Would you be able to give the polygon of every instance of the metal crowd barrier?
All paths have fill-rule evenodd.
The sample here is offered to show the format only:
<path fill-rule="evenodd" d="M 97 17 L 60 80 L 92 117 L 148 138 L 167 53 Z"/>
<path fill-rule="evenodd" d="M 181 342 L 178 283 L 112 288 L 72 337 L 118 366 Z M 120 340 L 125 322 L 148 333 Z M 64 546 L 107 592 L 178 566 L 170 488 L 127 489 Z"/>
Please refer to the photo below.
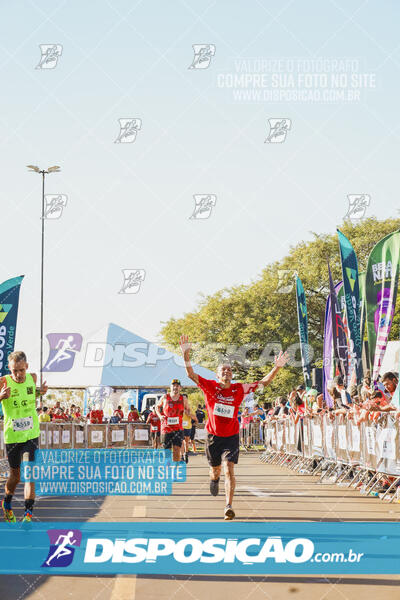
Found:
<path fill-rule="evenodd" d="M 240 445 L 243 449 L 247 450 L 259 446 L 263 446 L 265 433 L 264 428 L 264 421 L 256 421 L 245 425 L 241 425 L 239 431 L 239 437 Z"/>
<path fill-rule="evenodd" d="M 195 432 L 195 437 L 194 439 L 196 443 L 205 444 L 206 441 L 207 431 L 205 428 L 205 423 L 196 423 Z"/>
<path fill-rule="evenodd" d="M 40 430 L 39 447 L 43 449 L 96 448 L 146 448 L 151 446 L 150 435 L 150 426 L 144 423 L 94 424 L 82 424 L 70 423 L 60 424 L 59 423 L 40 423 Z M 0 433 L 0 459 L 6 459 L 3 430 L 1 428 Z"/>
<path fill-rule="evenodd" d="M 39 447 L 49 449 L 88 448 L 144 448 L 151 447 L 150 426 L 144 423 L 120 423 L 116 424 L 56 423 L 40 423 L 40 430 Z M 5 450 L 3 429 L 0 424 L 0 473 L 8 470 L 8 463 Z M 196 425 L 195 436 L 195 442 L 205 444 L 207 434 L 204 423 Z"/>
<path fill-rule="evenodd" d="M 362 493 L 372 493 L 385 478 L 391 478 L 390 484 L 381 498 L 393 501 L 394 495 L 390 496 L 400 485 L 400 422 L 388 414 L 381 414 L 376 422 L 370 420 L 357 425 L 350 419 L 345 419 L 343 415 L 336 416 L 326 413 L 300 419 L 296 424 L 292 416 L 285 419 L 267 421 L 264 425 L 264 453 L 260 456 L 263 462 L 284 465 L 301 473 L 314 474 L 321 473 L 320 478 L 321 483 L 328 475 L 336 474 L 335 483 L 361 488 Z"/>

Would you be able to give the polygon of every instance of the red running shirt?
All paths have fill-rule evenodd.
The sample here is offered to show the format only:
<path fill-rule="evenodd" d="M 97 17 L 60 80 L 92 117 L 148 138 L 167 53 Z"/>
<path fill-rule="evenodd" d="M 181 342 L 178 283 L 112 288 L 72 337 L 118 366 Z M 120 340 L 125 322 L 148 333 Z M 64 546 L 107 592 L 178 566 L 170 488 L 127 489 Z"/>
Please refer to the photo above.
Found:
<path fill-rule="evenodd" d="M 182 418 L 184 410 L 184 404 L 182 395 L 181 394 L 178 400 L 174 401 L 169 394 L 167 394 L 162 407 L 162 413 L 166 418 L 162 420 L 161 427 L 163 433 L 169 433 L 183 429 L 182 424 Z"/>
<path fill-rule="evenodd" d="M 161 425 L 159 417 L 155 414 L 151 413 L 148 418 L 147 423 L 150 424 L 150 430 L 154 432 L 155 431 L 160 431 Z"/>
<path fill-rule="evenodd" d="M 89 414 L 90 423 L 93 424 L 101 424 L 103 419 L 103 410 L 99 410 L 93 409 L 95 410 L 91 410 Z"/>
<path fill-rule="evenodd" d="M 136 411 L 138 410 L 133 410 L 129 412 L 128 417 L 128 422 L 137 422 L 140 420 L 139 415 L 140 414 Z"/>
<path fill-rule="evenodd" d="M 205 396 L 205 401 L 208 414 L 208 419 L 206 423 L 206 428 L 208 432 L 219 437 L 228 437 L 239 433 L 239 427 L 238 416 L 239 408 L 245 396 L 249 393 L 256 390 L 260 382 L 249 383 L 234 383 L 228 388 L 222 388 L 220 383 L 213 380 L 208 380 L 199 376 L 199 381 L 198 386 L 203 392 Z"/>

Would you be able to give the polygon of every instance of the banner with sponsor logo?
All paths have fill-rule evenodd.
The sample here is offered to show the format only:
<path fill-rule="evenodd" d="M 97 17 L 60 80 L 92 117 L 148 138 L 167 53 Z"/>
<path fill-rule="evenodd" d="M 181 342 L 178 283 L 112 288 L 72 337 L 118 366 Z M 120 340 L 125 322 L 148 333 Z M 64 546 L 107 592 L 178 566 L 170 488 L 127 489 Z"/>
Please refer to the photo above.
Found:
<path fill-rule="evenodd" d="M 302 283 L 299 277 L 296 277 L 296 294 L 297 306 L 298 322 L 302 364 L 303 373 L 306 387 L 311 387 L 311 373 L 309 356 L 308 345 L 308 330 L 307 311 L 305 293 Z"/>
<path fill-rule="evenodd" d="M 372 250 L 368 260 L 365 285 L 366 295 L 366 321 L 367 325 L 369 358 L 372 371 L 371 375 L 374 381 L 377 379 L 386 348 L 393 317 L 397 294 L 399 271 L 400 247 L 400 231 L 395 231 L 379 241 Z"/>
<path fill-rule="evenodd" d="M 20 276 L 10 279 L 0 284 L 0 377 L 9 374 L 8 363 L 8 356 L 14 349 L 19 300 L 20 286 L 24 276 Z"/>
<path fill-rule="evenodd" d="M 355 361 L 350 360 L 352 353 L 352 342 L 350 338 L 347 321 L 347 318 L 345 302 L 345 298 L 343 282 L 341 282 L 341 286 L 338 288 L 337 295 L 338 302 L 340 310 L 341 319 L 343 324 L 347 347 L 347 386 L 356 385 L 356 380 Z"/>
<path fill-rule="evenodd" d="M 360 298 L 359 285 L 358 264 L 356 255 L 352 245 L 345 235 L 339 230 L 337 230 L 340 251 L 346 312 L 349 337 L 351 344 L 351 355 L 348 357 L 351 362 L 351 371 L 355 371 L 355 378 L 357 383 L 361 383 L 362 373 L 362 363 L 361 359 L 362 353 L 362 345 L 360 329 Z"/>
<path fill-rule="evenodd" d="M 212 574 L 227 575 L 238 574 L 247 576 L 258 574 L 325 574 L 398 573 L 400 557 L 399 543 L 400 523 L 311 523 L 263 522 L 227 523 L 133 522 L 32 522 L 29 530 L 19 525 L 0 524 L 0 573 L 10 576 L 14 574 L 67 575 L 76 574 L 101 575 L 124 574 Z"/>
<path fill-rule="evenodd" d="M 365 292 L 366 272 L 364 271 L 359 273 L 359 280 L 360 302 L 360 332 L 361 342 L 363 343 L 365 329 L 366 315 L 366 301 Z"/>
<path fill-rule="evenodd" d="M 335 352 L 334 330 L 337 338 L 336 329 L 342 321 L 341 314 L 337 298 L 337 294 L 342 287 L 342 282 L 340 282 L 334 287 L 329 267 L 328 265 L 330 281 L 332 281 L 332 288 L 326 302 L 324 329 L 323 358 L 323 385 L 324 397 L 328 407 L 333 407 L 334 401 L 328 390 L 329 381 L 336 375 L 336 364 L 339 362 Z M 346 341 L 345 354 L 347 359 L 347 343 L 346 336 L 344 336 Z M 334 306 L 333 313 L 331 307 L 333 303 Z"/>
<path fill-rule="evenodd" d="M 362 346 L 362 358 L 365 365 L 366 363 L 369 369 L 368 358 L 366 354 L 364 342 L 364 337 L 366 321 L 366 295 L 365 288 L 366 276 L 366 272 L 364 271 L 359 273 L 359 279 L 360 301 L 360 335 Z"/>
<path fill-rule="evenodd" d="M 334 286 L 330 269 L 329 264 L 328 265 L 330 290 L 332 328 L 333 348 L 335 367 L 335 374 L 340 374 L 346 382 L 348 373 L 348 341 L 346 335 L 346 328 L 343 321 L 337 294 L 343 290 L 343 282 L 339 282 L 336 286 Z"/>
<path fill-rule="evenodd" d="M 331 298 L 329 295 L 326 301 L 324 328 L 323 357 L 323 390 L 325 402 L 329 408 L 333 406 L 334 402 L 328 390 L 328 382 L 332 379 L 334 366 L 333 347 L 332 327 L 331 306 Z"/>

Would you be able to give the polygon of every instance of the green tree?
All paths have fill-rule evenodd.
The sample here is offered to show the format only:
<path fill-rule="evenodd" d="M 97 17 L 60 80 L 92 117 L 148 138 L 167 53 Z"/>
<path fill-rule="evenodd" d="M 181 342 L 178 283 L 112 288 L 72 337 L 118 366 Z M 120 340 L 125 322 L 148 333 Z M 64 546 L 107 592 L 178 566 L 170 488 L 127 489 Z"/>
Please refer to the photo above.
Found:
<path fill-rule="evenodd" d="M 193 360 L 214 370 L 222 357 L 228 357 L 233 361 L 236 378 L 249 381 L 258 379 L 265 375 L 271 367 L 274 352 L 273 344 L 279 344 L 285 349 L 298 343 L 297 313 L 294 285 L 289 293 L 281 293 L 280 274 L 297 272 L 302 281 L 306 293 L 309 330 L 309 342 L 314 352 L 314 364 L 321 364 L 322 356 L 325 307 L 329 290 L 327 264 L 329 260 L 334 281 L 342 280 L 337 234 L 313 234 L 313 240 L 294 245 L 284 258 L 266 266 L 257 280 L 250 284 L 222 289 L 213 295 L 202 297 L 197 309 L 177 319 L 172 318 L 163 325 L 161 335 L 166 346 L 177 352 L 180 334 L 186 333 L 195 344 Z M 366 269 L 368 257 L 374 245 L 383 237 L 400 228 L 400 219 L 390 219 L 379 221 L 372 217 L 356 225 L 348 221 L 344 222 L 340 228 L 351 242 L 357 255 L 360 272 Z M 283 369 L 261 398 L 270 399 L 302 382 L 299 350 L 296 355 L 298 366 Z M 400 319 L 397 303 L 390 339 L 399 339 Z M 290 278 L 283 283 L 290 286 Z"/>

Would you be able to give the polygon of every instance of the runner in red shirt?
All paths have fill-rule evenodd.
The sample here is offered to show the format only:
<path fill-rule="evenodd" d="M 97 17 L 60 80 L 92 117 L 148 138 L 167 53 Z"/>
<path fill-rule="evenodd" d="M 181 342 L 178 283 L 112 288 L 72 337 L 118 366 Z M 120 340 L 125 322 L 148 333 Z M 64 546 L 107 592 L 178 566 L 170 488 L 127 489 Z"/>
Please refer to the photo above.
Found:
<path fill-rule="evenodd" d="M 134 405 L 131 405 L 130 407 L 130 411 L 128 414 L 128 422 L 139 422 L 140 420 L 140 418 L 138 410 L 136 409 Z"/>
<path fill-rule="evenodd" d="M 88 416 L 88 420 L 89 418 L 91 424 L 101 424 L 103 420 L 103 410 L 97 409 L 93 409 L 89 412 Z"/>
<path fill-rule="evenodd" d="M 124 414 L 122 410 L 122 406 L 121 408 L 120 404 L 114 412 L 114 414 L 117 414 L 120 418 L 121 422 L 124 418 Z"/>
<path fill-rule="evenodd" d="M 206 443 L 206 454 L 210 467 L 210 491 L 213 496 L 218 496 L 222 459 L 224 459 L 226 505 L 224 516 L 225 520 L 231 520 L 236 516 L 232 507 L 235 485 L 234 465 L 238 463 L 239 451 L 239 427 L 238 416 L 239 408 L 245 396 L 256 389 L 260 385 L 265 386 L 271 382 L 281 367 L 285 365 L 288 360 L 288 354 L 280 352 L 275 359 L 275 365 L 268 375 L 258 382 L 252 383 L 232 383 L 232 369 L 228 363 L 223 363 L 218 366 L 217 373 L 218 381 L 204 379 L 193 371 L 190 361 L 190 355 L 191 345 L 187 336 L 183 335 L 180 341 L 181 348 L 185 362 L 186 370 L 188 375 L 204 393 L 208 417 L 206 428 L 208 433 Z"/>
<path fill-rule="evenodd" d="M 178 462 L 182 459 L 180 450 L 184 439 L 182 420 L 183 413 L 189 410 L 187 400 L 185 401 L 181 393 L 181 383 L 177 378 L 171 381 L 170 393 L 163 396 L 161 405 L 156 406 L 156 411 L 161 421 L 161 432 L 163 445 L 166 450 L 172 447 L 173 461 Z"/>
<path fill-rule="evenodd" d="M 150 425 L 150 436 L 154 450 L 160 447 L 160 440 L 161 422 L 159 417 L 156 412 L 156 408 L 154 404 L 150 413 L 147 418 L 146 423 Z"/>

